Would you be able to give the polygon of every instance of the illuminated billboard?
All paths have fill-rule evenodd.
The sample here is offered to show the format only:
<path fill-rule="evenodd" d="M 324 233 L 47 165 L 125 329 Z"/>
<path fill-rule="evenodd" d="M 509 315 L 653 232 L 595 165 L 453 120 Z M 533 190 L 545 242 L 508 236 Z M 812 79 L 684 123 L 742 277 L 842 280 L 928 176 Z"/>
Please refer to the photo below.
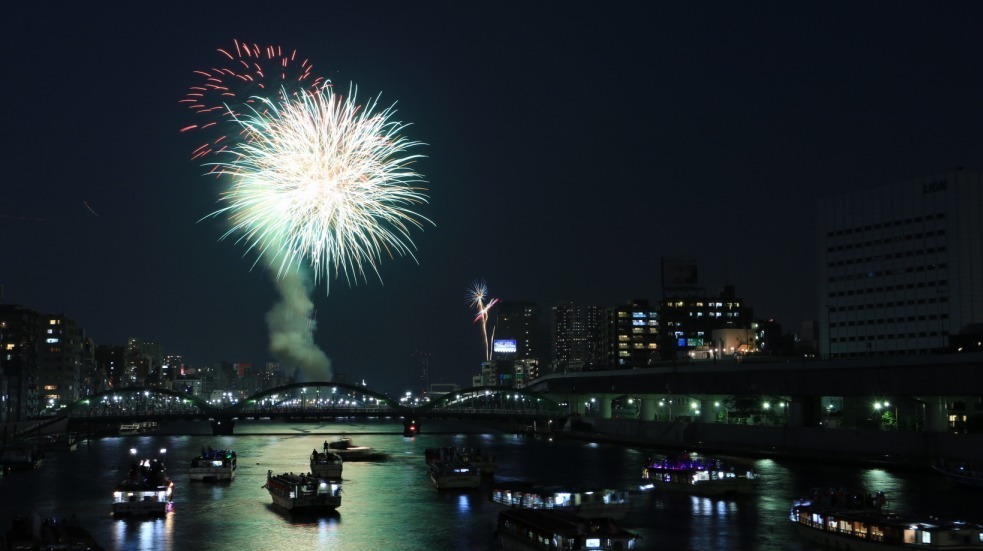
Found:
<path fill-rule="evenodd" d="M 493 342 L 493 352 L 499 354 L 513 354 L 517 352 L 517 341 L 514 339 L 495 339 Z"/>

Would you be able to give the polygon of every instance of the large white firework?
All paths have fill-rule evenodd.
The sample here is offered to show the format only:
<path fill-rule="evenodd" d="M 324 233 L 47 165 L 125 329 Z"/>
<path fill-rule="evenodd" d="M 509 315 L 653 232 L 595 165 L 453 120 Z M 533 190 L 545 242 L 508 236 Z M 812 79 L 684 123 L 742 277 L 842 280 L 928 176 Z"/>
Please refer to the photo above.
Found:
<path fill-rule="evenodd" d="M 407 153 L 408 149 L 422 144 L 400 135 L 407 125 L 393 120 L 394 106 L 377 111 L 377 98 L 358 106 L 354 89 L 346 97 L 334 92 L 330 84 L 317 90 L 274 100 L 263 97 L 252 111 L 235 119 L 243 130 L 242 138 L 226 155 L 226 160 L 210 164 L 215 172 L 231 178 L 219 201 L 225 205 L 209 216 L 226 216 L 232 225 L 222 238 L 237 236 L 236 243 L 243 243 L 280 276 L 307 263 L 312 268 L 315 284 L 333 269 L 335 277 L 343 273 L 348 283 L 366 278 L 367 268 L 380 277 L 377 266 L 383 256 L 414 256 L 410 230 L 431 222 L 412 209 L 428 201 L 421 176 L 410 165 L 423 156 Z"/>

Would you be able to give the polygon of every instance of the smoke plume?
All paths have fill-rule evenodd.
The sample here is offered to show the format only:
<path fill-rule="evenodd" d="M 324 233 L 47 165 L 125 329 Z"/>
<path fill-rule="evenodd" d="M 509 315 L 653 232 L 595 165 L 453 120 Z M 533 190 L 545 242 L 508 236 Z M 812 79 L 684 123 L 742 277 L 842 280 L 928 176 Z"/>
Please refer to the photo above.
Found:
<path fill-rule="evenodd" d="M 266 316 L 270 341 L 270 350 L 281 363 L 298 367 L 300 371 L 299 381 L 332 381 L 331 361 L 326 355 L 314 342 L 314 332 L 316 323 L 313 317 L 314 305 L 310 298 L 311 286 L 307 276 L 296 271 L 286 271 L 274 279 L 281 300 L 273 306 Z"/>

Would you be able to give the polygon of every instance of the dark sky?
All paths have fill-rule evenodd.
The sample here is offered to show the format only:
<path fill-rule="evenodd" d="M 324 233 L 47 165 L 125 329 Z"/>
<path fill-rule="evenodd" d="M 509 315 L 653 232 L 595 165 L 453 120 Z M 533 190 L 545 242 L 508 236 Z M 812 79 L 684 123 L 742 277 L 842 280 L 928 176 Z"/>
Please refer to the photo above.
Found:
<path fill-rule="evenodd" d="M 177 102 L 196 81 L 193 70 L 216 64 L 218 49 L 238 40 L 296 49 L 337 85 L 358 84 L 360 98 L 382 94 L 382 105 L 398 101 L 396 119 L 413 124 L 404 134 L 427 144 L 417 169 L 427 177 L 431 203 L 420 211 L 437 225 L 415 234 L 418 264 L 405 257 L 382 263 L 381 278 L 350 287 L 341 280 L 315 290 L 318 341 L 336 370 L 385 392 L 400 392 L 410 378 L 411 352 L 431 352 L 434 380 L 468 384 L 483 355 L 482 340 L 463 295 L 473 280 L 484 277 L 494 298 L 537 301 L 545 312 L 560 300 L 609 305 L 660 297 L 659 259 L 667 255 L 696 259 L 708 293 L 732 283 L 760 318 L 774 318 L 791 331 L 815 315 L 815 210 L 822 196 L 928 176 L 960 166 L 983 169 L 983 3 L 973 2 L 288 2 L 280 2 L 15 2 L 2 19 L 4 133 L 0 187 L 0 276 L 5 302 L 75 318 L 98 344 L 123 344 L 129 336 L 153 340 L 195 365 L 222 360 L 262 363 L 269 359 L 264 315 L 276 299 L 271 280 L 238 245 L 218 241 L 225 225 L 200 219 L 215 209 L 220 187 L 189 154 L 196 141 L 177 129 L 198 120 Z"/>

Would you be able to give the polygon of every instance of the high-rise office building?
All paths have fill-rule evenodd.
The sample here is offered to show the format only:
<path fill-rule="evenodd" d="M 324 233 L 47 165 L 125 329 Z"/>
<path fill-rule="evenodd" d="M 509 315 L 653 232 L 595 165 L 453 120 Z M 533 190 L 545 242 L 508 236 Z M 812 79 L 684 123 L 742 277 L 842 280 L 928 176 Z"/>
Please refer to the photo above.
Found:
<path fill-rule="evenodd" d="M 557 372 L 592 370 L 601 366 L 601 329 L 603 318 L 603 308 L 596 305 L 575 304 L 571 301 L 553 307 L 551 328 L 552 338 L 552 371 Z"/>
<path fill-rule="evenodd" d="M 543 353 L 540 323 L 540 309 L 534 302 L 503 301 L 498 304 L 495 311 L 494 335 L 492 353 L 495 360 L 504 354 L 508 360 L 527 359 L 539 359 Z M 494 348 L 497 341 L 498 351 Z"/>
<path fill-rule="evenodd" d="M 983 175 L 978 171 L 958 170 L 931 177 L 831 197 L 821 202 L 819 210 L 819 253 L 818 312 L 820 320 L 820 353 L 825 356 L 844 357 L 927 353 L 948 348 L 950 337 L 983 320 Z"/>

